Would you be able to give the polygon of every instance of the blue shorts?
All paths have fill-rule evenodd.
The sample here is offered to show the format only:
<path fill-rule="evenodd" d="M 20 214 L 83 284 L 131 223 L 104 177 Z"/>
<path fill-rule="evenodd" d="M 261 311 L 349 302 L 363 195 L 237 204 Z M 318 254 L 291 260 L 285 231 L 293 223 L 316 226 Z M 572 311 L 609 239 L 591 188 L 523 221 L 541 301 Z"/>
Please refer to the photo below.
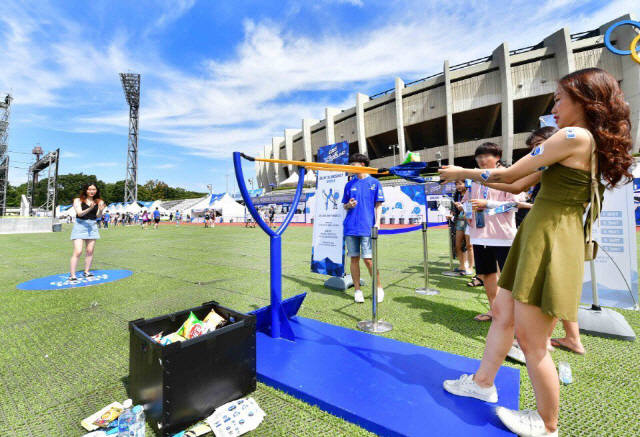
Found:
<path fill-rule="evenodd" d="M 91 239 L 100 239 L 100 237 L 96 220 L 82 219 L 76 218 L 71 234 L 70 238 L 71 240 L 80 239 L 84 240 Z"/>
<path fill-rule="evenodd" d="M 349 257 L 360 257 L 370 259 L 372 258 L 372 251 L 371 236 L 345 236 L 345 240 Z"/>

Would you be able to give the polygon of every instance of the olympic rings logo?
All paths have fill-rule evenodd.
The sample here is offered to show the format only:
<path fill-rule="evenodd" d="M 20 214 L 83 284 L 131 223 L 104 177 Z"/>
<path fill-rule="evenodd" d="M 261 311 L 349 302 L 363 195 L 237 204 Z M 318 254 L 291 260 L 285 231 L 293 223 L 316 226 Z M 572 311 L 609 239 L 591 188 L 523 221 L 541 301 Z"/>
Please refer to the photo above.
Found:
<path fill-rule="evenodd" d="M 604 43 L 608 50 L 615 54 L 624 56 L 626 55 L 630 55 L 634 61 L 640 64 L 640 53 L 639 55 L 640 47 L 639 45 L 640 41 L 640 33 L 630 42 L 629 50 L 621 50 L 613 46 L 611 42 L 611 35 L 614 30 L 620 26 L 625 25 L 630 25 L 640 30 L 640 22 L 629 20 L 623 20 L 611 26 L 606 32 L 604 38 Z"/>

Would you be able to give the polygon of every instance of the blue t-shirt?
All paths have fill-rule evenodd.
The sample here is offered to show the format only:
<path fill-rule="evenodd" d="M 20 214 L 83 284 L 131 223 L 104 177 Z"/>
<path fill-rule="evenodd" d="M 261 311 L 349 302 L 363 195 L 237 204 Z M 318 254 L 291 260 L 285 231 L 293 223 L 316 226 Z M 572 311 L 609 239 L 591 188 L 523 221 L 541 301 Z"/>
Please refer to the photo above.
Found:
<path fill-rule="evenodd" d="M 375 203 L 384 201 L 383 189 L 379 181 L 371 176 L 368 176 L 362 179 L 355 177 L 345 185 L 342 203 L 347 204 L 352 197 L 357 201 L 356 207 L 348 210 L 343 223 L 345 236 L 371 236 L 371 229 L 375 223 Z"/>
<path fill-rule="evenodd" d="M 110 217 L 109 213 L 105 213 L 103 216 L 103 221 L 108 223 L 110 221 Z"/>
<path fill-rule="evenodd" d="M 158 219 L 160 218 L 160 214 L 159 210 L 154 210 L 153 213 L 153 217 L 154 219 Z"/>

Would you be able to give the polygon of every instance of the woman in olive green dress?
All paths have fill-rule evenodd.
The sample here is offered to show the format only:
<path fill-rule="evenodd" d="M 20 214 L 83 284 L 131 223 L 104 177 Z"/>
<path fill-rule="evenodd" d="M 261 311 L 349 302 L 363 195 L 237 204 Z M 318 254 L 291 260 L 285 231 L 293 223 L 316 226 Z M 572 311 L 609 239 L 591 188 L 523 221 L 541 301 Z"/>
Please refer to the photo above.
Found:
<path fill-rule="evenodd" d="M 459 379 L 444 381 L 444 389 L 453 394 L 475 398 L 490 402 L 497 402 L 498 394 L 494 384 L 496 374 L 512 344 L 514 333 L 525 355 L 528 372 L 535 392 L 537 410 L 513 411 L 500 407 L 496 411 L 505 426 L 521 436 L 558 436 L 559 382 L 555 366 L 547 350 L 547 338 L 551 328 L 557 319 L 576 321 L 583 281 L 585 236 L 583 226 L 585 207 L 590 200 L 592 143 L 595 147 L 596 175 L 610 187 L 629 182 L 632 177 L 629 171 L 632 162 L 629 108 L 615 78 L 601 69 L 591 68 L 569 74 L 560 80 L 554 98 L 553 115 L 560 130 L 511 167 L 486 170 L 448 166 L 440 170 L 441 178 L 446 181 L 469 178 L 481 182 L 513 182 L 541 170 L 541 189 L 531 210 L 518 231 L 499 281 L 499 291 L 494 303 L 494 317 L 488 334 L 482 362 L 474 375 L 462 375 Z"/>

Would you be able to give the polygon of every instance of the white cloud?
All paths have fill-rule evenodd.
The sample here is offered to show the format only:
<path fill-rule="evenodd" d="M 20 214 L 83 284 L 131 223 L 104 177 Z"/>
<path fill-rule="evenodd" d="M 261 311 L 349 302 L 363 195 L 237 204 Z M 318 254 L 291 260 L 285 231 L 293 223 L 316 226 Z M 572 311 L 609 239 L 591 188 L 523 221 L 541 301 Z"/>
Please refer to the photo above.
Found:
<path fill-rule="evenodd" d="M 71 159 L 79 157 L 80 155 L 76 153 L 68 151 L 62 151 L 61 154 L 61 158 Z"/>
<path fill-rule="evenodd" d="M 176 164 L 175 164 L 165 163 L 167 164 L 162 164 L 154 166 L 154 168 L 159 169 L 168 169 L 175 168 L 176 166 Z"/>
<path fill-rule="evenodd" d="M 180 18 L 194 6 L 197 0 L 166 0 L 164 5 L 165 10 L 160 17 L 156 20 L 155 25 L 157 27 L 162 27 Z"/>
<path fill-rule="evenodd" d="M 123 165 L 121 163 L 113 162 L 91 162 L 91 163 L 87 165 L 90 167 L 99 167 L 103 168 L 110 167 L 115 167 Z"/>

